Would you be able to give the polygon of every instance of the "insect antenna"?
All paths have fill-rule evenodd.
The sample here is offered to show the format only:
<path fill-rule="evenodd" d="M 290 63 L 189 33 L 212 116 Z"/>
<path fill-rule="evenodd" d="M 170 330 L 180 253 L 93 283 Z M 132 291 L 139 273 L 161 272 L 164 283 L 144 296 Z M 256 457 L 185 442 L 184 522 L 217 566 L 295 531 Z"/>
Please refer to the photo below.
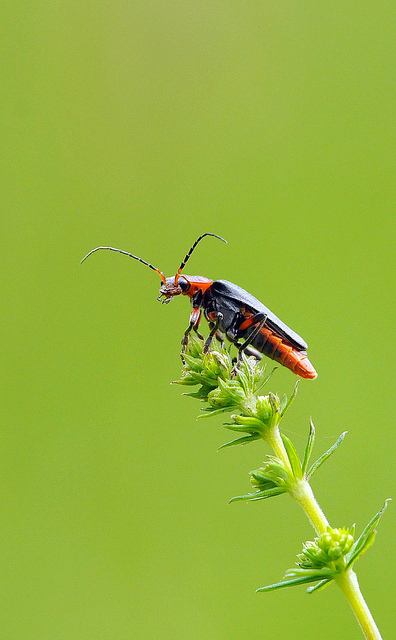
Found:
<path fill-rule="evenodd" d="M 204 233 L 196 240 L 186 255 L 181 264 L 176 274 L 175 279 L 175 284 L 178 284 L 177 283 L 182 271 L 190 257 L 197 245 L 204 237 L 209 236 L 215 237 L 224 242 L 227 243 L 227 241 L 223 238 L 218 235 L 211 233 Z"/>
<path fill-rule="evenodd" d="M 99 250 L 109 250 L 117 252 L 130 257 L 142 263 L 150 268 L 154 271 L 160 276 L 163 283 L 166 284 L 166 279 L 163 273 L 158 269 L 151 264 L 139 257 L 133 254 L 123 250 L 111 247 L 100 246 L 90 251 L 81 261 L 82 263 L 93 253 Z"/>

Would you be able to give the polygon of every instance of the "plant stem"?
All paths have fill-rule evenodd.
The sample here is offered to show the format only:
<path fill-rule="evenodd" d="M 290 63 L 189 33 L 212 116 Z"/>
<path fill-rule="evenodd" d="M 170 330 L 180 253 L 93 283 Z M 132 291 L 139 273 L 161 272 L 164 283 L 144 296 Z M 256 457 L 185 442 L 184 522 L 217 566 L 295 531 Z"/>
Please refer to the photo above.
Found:
<path fill-rule="evenodd" d="M 296 500 L 301 506 L 305 512 L 314 528 L 318 534 L 325 532 L 329 524 L 322 510 L 316 500 L 309 484 L 307 480 L 303 479 L 295 482 L 294 486 L 289 492 L 292 498 Z M 290 463 L 277 425 L 267 432 L 265 439 L 272 448 L 277 456 L 291 473 Z"/>
<path fill-rule="evenodd" d="M 360 590 L 356 574 L 352 569 L 348 569 L 347 571 L 340 574 L 335 580 L 347 598 L 354 613 L 358 621 L 366 640 L 381 640 L 381 635 L 368 607 Z"/>
<path fill-rule="evenodd" d="M 335 580 L 345 595 L 358 621 L 366 640 L 382 640 L 381 635 L 361 592 L 355 572 L 351 568 L 346 571 L 339 574 Z M 296 480 L 293 486 L 289 491 L 290 496 L 299 503 L 308 517 L 315 530 L 319 535 L 325 532 L 329 524 L 327 519 L 315 498 L 309 482 L 304 478 L 300 480 Z M 291 468 L 287 453 L 280 434 L 278 426 L 275 426 L 266 433 L 265 438 L 266 442 L 271 446 L 277 456 L 291 473 Z"/>
<path fill-rule="evenodd" d="M 276 455 L 282 462 L 286 468 L 292 473 L 290 463 L 277 425 L 270 429 L 265 433 L 264 440 L 271 446 L 274 451 Z"/>
<path fill-rule="evenodd" d="M 312 490 L 308 481 L 304 479 L 300 481 L 297 481 L 294 488 L 290 491 L 290 495 L 300 504 L 308 517 L 314 529 L 319 535 L 325 532 L 329 524 L 327 519 L 315 498 Z"/>

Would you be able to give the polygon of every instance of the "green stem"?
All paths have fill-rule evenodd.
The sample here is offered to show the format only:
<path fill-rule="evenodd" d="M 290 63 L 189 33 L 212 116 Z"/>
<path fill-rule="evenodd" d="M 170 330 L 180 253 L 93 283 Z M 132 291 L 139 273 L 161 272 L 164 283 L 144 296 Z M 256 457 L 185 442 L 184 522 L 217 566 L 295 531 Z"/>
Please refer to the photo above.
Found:
<path fill-rule="evenodd" d="M 347 598 L 354 613 L 358 621 L 366 640 L 381 640 L 381 635 L 368 607 L 360 590 L 356 574 L 352 569 L 349 569 L 345 572 L 340 574 L 335 580 Z"/>
<path fill-rule="evenodd" d="M 351 568 L 335 577 L 335 580 L 345 595 L 358 621 L 366 640 L 382 640 L 380 633 L 360 590 L 356 574 Z M 305 478 L 295 481 L 294 485 L 289 489 L 290 496 L 299 503 L 308 517 L 315 530 L 319 535 L 325 532 L 329 524 L 327 519 L 315 498 L 309 483 Z M 277 456 L 292 475 L 291 468 L 287 453 L 280 434 L 278 426 L 275 426 L 266 433 L 265 440 L 272 448 Z"/>
<path fill-rule="evenodd" d="M 277 425 L 268 430 L 265 434 L 264 439 L 272 448 L 277 456 L 282 462 L 288 471 L 292 473 L 290 464 L 287 453 L 282 440 L 279 430 Z"/>
<path fill-rule="evenodd" d="M 315 498 L 312 490 L 307 480 L 303 479 L 304 480 L 297 481 L 294 487 L 290 490 L 290 494 L 302 507 L 309 519 L 314 529 L 319 535 L 325 532 L 329 524 L 327 519 Z"/>
<path fill-rule="evenodd" d="M 309 484 L 307 480 L 303 479 L 301 480 L 296 480 L 294 486 L 289 490 L 290 496 L 299 503 L 305 512 L 314 528 L 318 534 L 325 532 L 329 524 L 322 510 L 316 500 Z M 292 473 L 289 460 L 277 425 L 266 433 L 265 439 L 273 449 L 276 455 L 283 463 L 288 470 Z"/>

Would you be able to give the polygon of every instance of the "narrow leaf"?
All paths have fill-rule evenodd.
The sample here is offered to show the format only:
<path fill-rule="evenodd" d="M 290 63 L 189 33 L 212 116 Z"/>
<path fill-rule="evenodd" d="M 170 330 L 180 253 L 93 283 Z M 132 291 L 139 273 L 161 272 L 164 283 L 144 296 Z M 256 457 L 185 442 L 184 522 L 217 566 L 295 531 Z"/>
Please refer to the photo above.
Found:
<path fill-rule="evenodd" d="M 283 434 L 281 436 L 288 456 L 293 473 L 296 479 L 301 479 L 303 476 L 301 464 L 299 457 L 295 448 L 290 439 Z"/>
<path fill-rule="evenodd" d="M 200 414 L 197 418 L 198 419 L 206 418 L 210 416 L 216 415 L 233 410 L 235 409 L 235 405 L 231 405 L 229 406 L 224 407 L 217 409 L 207 408 L 203 408 L 204 413 Z"/>
<path fill-rule="evenodd" d="M 308 439 L 304 454 L 304 457 L 302 465 L 302 471 L 304 475 L 309 463 L 313 448 L 315 439 L 315 428 L 311 417 L 310 419 L 310 430 Z"/>
<path fill-rule="evenodd" d="M 374 529 L 365 539 L 364 543 L 361 545 L 351 553 L 346 556 L 346 568 L 348 568 L 358 560 L 369 548 L 374 543 L 377 533 Z"/>
<path fill-rule="evenodd" d="M 322 590 L 328 586 L 332 581 L 331 577 L 330 579 L 325 579 L 321 581 L 317 584 L 308 588 L 307 591 L 308 594 Z"/>
<path fill-rule="evenodd" d="M 317 470 L 332 454 L 343 441 L 348 431 L 344 431 L 340 436 L 334 444 L 311 466 L 307 474 L 306 473 L 307 481 Z"/>
<path fill-rule="evenodd" d="M 315 575 L 319 575 L 321 579 L 327 579 L 331 578 L 337 574 L 337 571 L 332 570 L 328 568 L 319 569 L 317 568 L 310 568 L 294 567 L 287 570 L 285 574 L 285 579 L 293 578 L 302 575 L 310 576 Z"/>
<path fill-rule="evenodd" d="M 257 431 L 262 430 L 264 425 L 263 425 L 262 421 L 254 417 L 241 415 L 239 414 L 234 414 L 230 416 L 235 422 L 236 423 L 242 425 L 247 424 L 245 425 L 255 426 Z"/>
<path fill-rule="evenodd" d="M 286 402 L 283 402 L 283 398 L 282 400 L 280 408 L 280 414 L 282 418 L 293 401 L 297 394 L 299 382 L 299 380 L 297 380 L 293 391 L 289 399 L 287 400 L 286 398 Z"/>
<path fill-rule="evenodd" d="M 384 504 L 382 508 L 370 521 L 354 544 L 351 551 L 347 556 L 347 566 L 349 566 L 356 561 L 359 556 L 363 554 L 374 541 L 374 537 L 371 541 L 370 538 L 375 531 L 375 528 L 386 509 L 390 499 L 387 499 Z"/>
<path fill-rule="evenodd" d="M 247 443 L 255 440 L 260 439 L 261 436 L 258 434 L 250 434 L 250 435 L 235 439 L 220 446 L 218 450 L 228 447 L 233 446 L 239 445 L 243 445 Z"/>
<path fill-rule="evenodd" d="M 188 368 L 196 372 L 201 372 L 202 370 L 202 362 L 200 358 L 194 358 L 186 353 L 182 355 L 185 362 L 188 366 Z"/>
<path fill-rule="evenodd" d="M 274 367 L 269 373 L 259 384 L 255 391 L 256 395 L 262 389 L 269 380 L 275 371 L 278 367 Z"/>
<path fill-rule="evenodd" d="M 273 412 L 279 414 L 281 417 L 280 410 L 280 402 L 278 396 L 271 392 L 269 392 L 268 396 L 268 400 Z"/>
<path fill-rule="evenodd" d="M 265 499 L 286 493 L 288 491 L 287 490 L 281 487 L 276 487 L 278 488 L 270 489 L 265 491 L 265 495 L 259 496 L 255 496 L 250 499 L 251 502 L 259 500 Z"/>
<path fill-rule="evenodd" d="M 254 491 L 262 493 L 260 492 L 266 491 L 270 489 L 278 488 L 280 485 L 278 485 L 271 480 L 270 481 L 266 480 L 265 480 L 253 485 Z M 257 494 L 255 493 L 254 494 L 250 494 L 254 496 Z"/>
<path fill-rule="evenodd" d="M 247 377 L 243 372 L 244 371 L 239 370 L 238 373 L 238 378 L 240 382 L 245 393 L 246 394 L 248 394 L 249 390 L 248 378 Z"/>
<path fill-rule="evenodd" d="M 276 487 L 274 488 L 256 492 L 251 494 L 248 494 L 240 496 L 236 496 L 230 499 L 229 503 L 243 500 L 250 501 L 255 501 L 265 499 L 279 495 L 286 492 L 286 490 L 280 487 Z"/>
<path fill-rule="evenodd" d="M 198 398 L 196 399 L 206 400 L 209 392 L 213 389 L 212 388 L 208 388 L 200 387 L 202 388 L 195 392 L 186 392 L 181 395 L 183 395 L 189 397 Z"/>
<path fill-rule="evenodd" d="M 277 481 L 280 479 L 271 473 L 266 473 L 262 469 L 258 469 L 250 472 L 250 475 L 252 479 L 256 480 L 256 482 L 260 483 L 264 482 L 268 482 L 275 486 Z"/>
<path fill-rule="evenodd" d="M 297 578 L 283 581 L 257 589 L 256 592 L 266 592 L 290 586 L 293 586 L 303 584 L 307 584 L 312 582 L 316 582 L 321 579 L 322 575 L 318 573 L 317 575 L 308 576 L 304 576 Z"/>
<path fill-rule="evenodd" d="M 174 385 L 178 385 L 191 386 L 196 385 L 199 383 L 194 379 L 189 379 L 185 378 L 181 380 L 176 380 L 171 382 L 170 384 Z"/>
<path fill-rule="evenodd" d="M 239 425 L 232 423 L 227 423 L 223 425 L 229 430 L 238 432 L 253 433 L 258 433 L 258 429 L 257 426 Z"/>

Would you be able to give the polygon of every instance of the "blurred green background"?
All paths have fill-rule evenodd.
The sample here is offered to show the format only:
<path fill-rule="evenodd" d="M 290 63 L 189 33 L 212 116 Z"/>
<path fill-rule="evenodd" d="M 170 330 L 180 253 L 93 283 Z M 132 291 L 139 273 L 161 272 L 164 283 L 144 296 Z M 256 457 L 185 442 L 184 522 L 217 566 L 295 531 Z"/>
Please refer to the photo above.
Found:
<path fill-rule="evenodd" d="M 161 2 L 29 1 L 2 3 L 1 57 L 2 336 L 0 462 L 1 510 L 1 637 L 7 639 L 157 639 L 238 640 L 242 638 L 361 638 L 360 631 L 341 592 L 335 586 L 309 597 L 302 588 L 255 595 L 255 588 L 279 580 L 313 532 L 302 511 L 286 497 L 262 503 L 227 505 L 230 497 L 249 490 L 248 471 L 260 465 L 266 451 L 262 444 L 216 452 L 228 437 L 219 418 L 197 424 L 198 402 L 182 397 L 180 388 L 168 386 L 180 373 L 179 345 L 189 317 L 188 301 L 178 298 L 167 308 L 156 303 L 160 279 L 148 269 L 117 254 L 101 252 L 80 267 L 81 256 L 100 243 L 133 251 L 172 276 L 196 236 L 209 230 L 227 237 L 228 246 L 209 238 L 198 247 L 187 272 L 236 282 L 256 296 L 310 343 L 309 355 L 320 376 L 315 382 L 301 381 L 299 396 L 283 425 L 302 452 L 311 414 L 318 430 L 316 454 L 326 450 L 343 430 L 349 429 L 347 440 L 313 480 L 314 492 L 334 527 L 356 523 L 359 533 L 386 498 L 394 495 L 394 316 L 395 80 L 395 4 L 387 2 Z M 377 543 L 357 566 L 361 586 L 385 639 L 394 637 L 394 507 L 392 503 L 380 525 Z M 270 383 L 273 391 L 291 392 L 296 378 L 287 370 L 278 370 Z"/>

